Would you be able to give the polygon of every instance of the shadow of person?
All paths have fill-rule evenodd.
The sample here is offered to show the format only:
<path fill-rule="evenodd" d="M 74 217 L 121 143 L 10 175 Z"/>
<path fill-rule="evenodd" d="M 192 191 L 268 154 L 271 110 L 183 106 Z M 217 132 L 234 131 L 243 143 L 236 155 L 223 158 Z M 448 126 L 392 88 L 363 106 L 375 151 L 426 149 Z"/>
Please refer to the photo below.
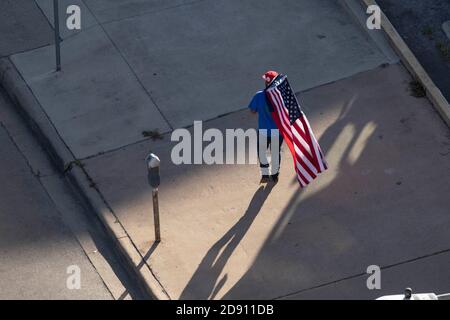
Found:
<path fill-rule="evenodd" d="M 300 196 L 307 189 L 301 189 L 291 197 L 288 202 L 282 204 L 283 209 L 252 265 L 238 281 L 223 295 L 222 299 L 276 299 L 289 296 L 294 296 L 303 290 L 323 284 L 323 279 L 337 277 L 336 274 L 345 274 L 355 263 L 354 243 L 372 242 L 364 237 L 372 227 L 366 223 L 367 217 L 361 214 L 360 208 L 366 205 L 363 198 L 355 198 L 353 192 L 368 183 L 367 179 L 356 173 L 364 162 L 366 168 L 372 163 L 366 153 L 379 145 L 374 135 L 369 137 L 357 160 L 349 162 L 350 155 L 367 124 L 376 121 L 370 112 L 361 112 L 358 95 L 351 95 L 344 102 L 337 118 L 328 126 L 319 139 L 319 143 L 327 158 L 330 171 L 335 171 L 336 175 L 322 188 L 318 189 L 307 197 Z M 349 225 L 354 225 L 360 221 L 361 232 L 354 231 Z M 299 184 L 293 176 L 291 186 Z M 325 179 L 319 176 L 318 181 Z M 377 247 L 376 241 L 372 249 Z M 346 138 L 339 142 L 340 137 Z M 353 129 L 346 132 L 346 128 Z M 334 266 L 329 268 L 323 266 Z"/>
<path fill-rule="evenodd" d="M 227 233 L 220 238 L 208 251 L 190 280 L 181 294 L 179 299 L 203 299 L 214 298 L 226 281 L 227 274 L 219 281 L 217 281 L 227 262 L 243 238 L 261 209 L 264 203 L 274 186 L 273 182 L 264 186 L 260 186 L 252 198 L 247 209 L 244 214 Z"/>

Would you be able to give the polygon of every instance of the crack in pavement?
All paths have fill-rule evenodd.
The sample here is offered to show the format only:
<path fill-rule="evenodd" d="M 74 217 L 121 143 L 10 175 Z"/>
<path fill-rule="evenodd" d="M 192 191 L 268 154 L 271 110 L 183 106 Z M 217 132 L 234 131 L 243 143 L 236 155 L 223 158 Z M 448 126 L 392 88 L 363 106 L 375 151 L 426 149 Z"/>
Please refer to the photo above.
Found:
<path fill-rule="evenodd" d="M 335 284 L 363 276 L 368 275 L 366 272 L 346 277 L 333 281 L 314 286 L 309 288 L 303 289 L 280 296 L 273 298 L 275 300 L 281 299 L 301 293 L 320 288 Z M 420 260 L 443 254 L 450 252 L 450 248 L 429 254 L 392 264 L 384 266 L 380 266 L 380 270 L 386 270 L 398 266 L 414 262 Z"/>

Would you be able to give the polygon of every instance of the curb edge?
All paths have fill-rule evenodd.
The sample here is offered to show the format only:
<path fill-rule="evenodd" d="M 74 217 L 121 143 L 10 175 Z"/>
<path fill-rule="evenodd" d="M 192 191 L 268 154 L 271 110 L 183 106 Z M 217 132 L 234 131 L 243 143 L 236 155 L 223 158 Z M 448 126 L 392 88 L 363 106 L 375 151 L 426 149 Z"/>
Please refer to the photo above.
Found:
<path fill-rule="evenodd" d="M 16 109 L 48 154 L 52 162 L 60 172 L 64 171 L 65 164 L 72 163 L 76 160 L 68 148 L 64 143 L 25 81 L 8 57 L 0 58 L 0 87 L 3 87 Z M 154 300 L 170 300 L 170 296 L 160 284 L 136 247 L 117 218 L 101 197 L 97 189 L 93 193 L 86 171 L 78 166 L 74 166 L 65 174 L 72 187 L 77 190 L 104 226 L 112 241 L 114 246 L 118 249 L 142 284 L 145 290 Z"/>
<path fill-rule="evenodd" d="M 440 90 L 435 84 L 413 53 L 402 38 L 376 1 L 377 0 L 361 0 L 363 5 L 367 7 L 371 5 L 375 5 L 379 7 L 381 12 L 381 25 L 391 44 L 395 51 L 399 56 L 402 62 L 408 70 L 422 85 L 425 89 L 428 98 L 448 126 L 450 127 L 450 105 Z"/>

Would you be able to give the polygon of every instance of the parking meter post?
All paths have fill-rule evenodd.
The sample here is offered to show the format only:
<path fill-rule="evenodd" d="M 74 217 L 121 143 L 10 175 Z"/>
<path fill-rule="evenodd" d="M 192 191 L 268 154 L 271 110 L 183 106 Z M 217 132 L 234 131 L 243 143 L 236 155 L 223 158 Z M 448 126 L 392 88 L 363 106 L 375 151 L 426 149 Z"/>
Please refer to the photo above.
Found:
<path fill-rule="evenodd" d="M 56 66 L 56 71 L 61 71 L 61 60 L 60 45 L 60 41 L 59 20 L 59 0 L 55 0 L 53 1 L 54 9 L 54 28 L 55 46 Z"/>
<path fill-rule="evenodd" d="M 155 233 L 155 240 L 156 242 L 160 242 L 161 241 L 160 228 L 159 211 L 158 194 L 158 189 L 156 188 L 152 190 L 153 206 L 154 219 Z"/>
<path fill-rule="evenodd" d="M 155 236 L 155 242 L 161 242 L 160 224 L 159 213 L 158 188 L 160 184 L 160 176 L 159 172 L 160 160 L 155 154 L 151 153 L 147 156 L 146 160 L 148 172 L 148 180 L 149 184 L 152 188 L 152 197 L 154 218 Z"/>

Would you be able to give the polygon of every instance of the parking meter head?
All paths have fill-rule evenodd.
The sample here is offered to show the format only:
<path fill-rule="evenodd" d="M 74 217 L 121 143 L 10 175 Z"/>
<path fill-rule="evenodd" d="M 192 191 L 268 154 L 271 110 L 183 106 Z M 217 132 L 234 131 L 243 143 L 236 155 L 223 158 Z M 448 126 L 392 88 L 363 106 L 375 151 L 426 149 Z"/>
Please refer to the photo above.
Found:
<path fill-rule="evenodd" d="M 160 161 L 159 157 L 154 154 L 155 153 L 150 153 L 146 158 L 147 165 L 149 170 L 152 168 L 159 167 L 160 165 Z"/>
<path fill-rule="evenodd" d="M 148 172 L 148 181 L 151 187 L 154 188 L 158 188 L 160 184 L 160 175 L 159 170 L 160 164 L 160 160 L 155 154 L 151 153 L 147 157 L 146 159 Z"/>

